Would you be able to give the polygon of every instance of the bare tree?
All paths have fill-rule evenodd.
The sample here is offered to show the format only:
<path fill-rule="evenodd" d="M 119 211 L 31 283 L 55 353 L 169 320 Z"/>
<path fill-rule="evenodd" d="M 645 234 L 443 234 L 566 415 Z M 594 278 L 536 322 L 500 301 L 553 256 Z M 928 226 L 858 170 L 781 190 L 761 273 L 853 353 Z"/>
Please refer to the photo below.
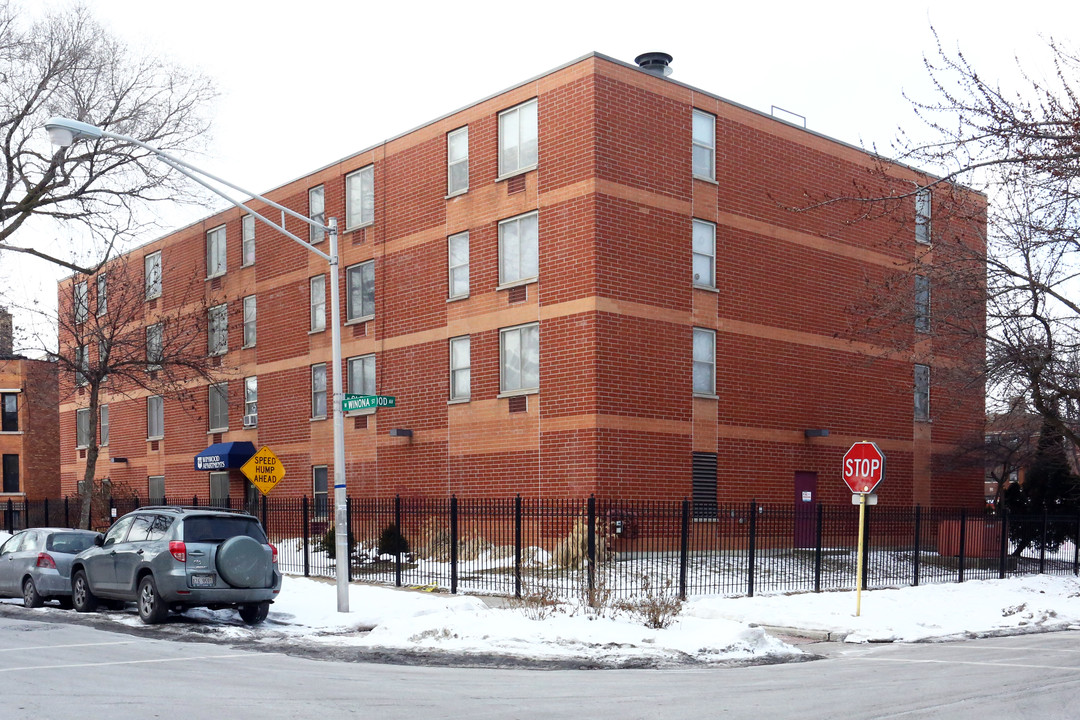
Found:
<path fill-rule="evenodd" d="M 137 56 L 100 26 L 81 4 L 46 14 L 40 21 L 27 25 L 18 11 L 18 0 L 0 0 L 0 163 L 0 251 L 26 253 L 79 272 L 94 273 L 108 257 L 115 237 L 138 230 L 147 201 L 193 199 L 191 186 L 144 150 L 106 138 L 57 149 L 49 145 L 43 127 L 50 116 L 68 116 L 167 150 L 199 150 L 210 125 L 203 111 L 217 93 L 208 78 L 152 56 Z M 105 251 L 86 268 L 35 247 L 13 242 L 17 233 L 36 217 L 81 225 L 104 243 Z"/>
<path fill-rule="evenodd" d="M 59 353 L 54 349 L 55 338 L 50 335 L 34 336 L 35 350 L 55 359 L 60 377 L 60 400 L 86 397 L 85 406 L 76 413 L 77 432 L 86 451 L 86 465 L 79 491 L 81 498 L 80 527 L 89 527 L 91 502 L 97 471 L 100 408 L 105 397 L 128 398 L 148 393 L 182 400 L 194 413 L 196 406 L 190 387 L 216 382 L 227 370 L 214 363 L 219 359 L 207 353 L 207 311 L 211 304 L 206 300 L 202 282 L 188 282 L 183 296 L 170 298 L 170 309 L 148 310 L 147 287 L 141 263 L 135 265 L 127 255 L 109 261 L 96 276 L 77 275 L 61 285 L 60 309 L 50 323 L 59 330 Z M 179 267 L 170 276 L 182 277 Z"/>

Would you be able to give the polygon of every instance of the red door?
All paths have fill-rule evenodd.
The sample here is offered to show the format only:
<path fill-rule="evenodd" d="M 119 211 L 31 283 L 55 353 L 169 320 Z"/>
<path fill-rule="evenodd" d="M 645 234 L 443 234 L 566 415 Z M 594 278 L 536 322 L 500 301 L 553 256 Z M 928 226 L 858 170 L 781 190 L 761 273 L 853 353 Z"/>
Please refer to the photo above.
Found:
<path fill-rule="evenodd" d="M 794 548 L 816 548 L 816 514 L 817 492 L 817 472 L 796 471 L 794 477 Z"/>

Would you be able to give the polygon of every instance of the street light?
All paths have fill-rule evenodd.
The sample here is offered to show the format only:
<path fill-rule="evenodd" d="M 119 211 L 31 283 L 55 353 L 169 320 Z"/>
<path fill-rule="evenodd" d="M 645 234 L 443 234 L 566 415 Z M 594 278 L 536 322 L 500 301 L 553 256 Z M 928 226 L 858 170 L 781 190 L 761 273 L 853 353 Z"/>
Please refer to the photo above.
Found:
<path fill-rule="evenodd" d="M 328 218 L 325 226 L 255 193 L 248 191 L 177 158 L 161 150 L 130 137 L 110 132 L 90 124 L 62 117 L 53 117 L 44 124 L 51 143 L 67 148 L 78 139 L 109 138 L 138 146 L 158 156 L 163 162 L 190 179 L 271 227 L 311 252 L 325 259 L 329 263 L 332 323 L 334 480 L 335 520 L 335 548 L 338 567 L 336 572 L 337 608 L 339 612 L 349 612 L 348 585 L 348 521 L 345 476 L 343 392 L 342 382 L 341 315 L 339 297 L 339 267 L 337 218 Z M 277 224 L 216 188 L 202 178 L 207 178 L 252 198 L 258 200 L 315 228 L 325 231 L 329 239 L 329 253 L 325 253 L 285 229 L 283 215 L 281 225 Z"/>

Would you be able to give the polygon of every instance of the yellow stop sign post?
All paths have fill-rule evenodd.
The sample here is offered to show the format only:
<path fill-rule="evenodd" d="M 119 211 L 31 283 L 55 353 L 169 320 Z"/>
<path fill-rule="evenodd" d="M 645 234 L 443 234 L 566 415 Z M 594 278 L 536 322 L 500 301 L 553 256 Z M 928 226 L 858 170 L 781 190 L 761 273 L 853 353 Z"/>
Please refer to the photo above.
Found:
<path fill-rule="evenodd" d="M 241 471 L 264 496 L 268 495 L 273 488 L 285 475 L 285 470 L 283 465 L 276 455 L 266 446 L 264 446 L 241 467 Z"/>

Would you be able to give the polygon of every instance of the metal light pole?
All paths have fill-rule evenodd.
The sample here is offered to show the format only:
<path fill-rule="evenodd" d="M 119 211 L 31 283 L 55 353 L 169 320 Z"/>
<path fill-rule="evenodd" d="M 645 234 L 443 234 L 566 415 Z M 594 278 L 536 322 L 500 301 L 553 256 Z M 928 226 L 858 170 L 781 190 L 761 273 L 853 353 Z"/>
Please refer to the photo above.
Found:
<path fill-rule="evenodd" d="M 337 607 L 339 612 L 349 612 L 348 581 L 349 547 L 345 468 L 341 333 L 341 313 L 339 295 L 339 241 L 336 217 L 328 218 L 324 225 L 255 193 L 246 190 L 177 158 L 161 150 L 130 137 L 113 133 L 83 122 L 61 117 L 54 117 L 45 124 L 51 143 L 67 148 L 78 138 L 94 139 L 105 137 L 135 145 L 155 154 L 164 162 L 193 181 L 246 212 L 328 262 L 330 275 L 331 309 L 333 320 L 331 331 L 332 353 L 335 532 Z M 285 229 L 284 213 L 327 233 L 330 253 L 325 253 Z M 202 179 L 209 179 L 279 210 L 283 213 L 280 226 Z"/>

